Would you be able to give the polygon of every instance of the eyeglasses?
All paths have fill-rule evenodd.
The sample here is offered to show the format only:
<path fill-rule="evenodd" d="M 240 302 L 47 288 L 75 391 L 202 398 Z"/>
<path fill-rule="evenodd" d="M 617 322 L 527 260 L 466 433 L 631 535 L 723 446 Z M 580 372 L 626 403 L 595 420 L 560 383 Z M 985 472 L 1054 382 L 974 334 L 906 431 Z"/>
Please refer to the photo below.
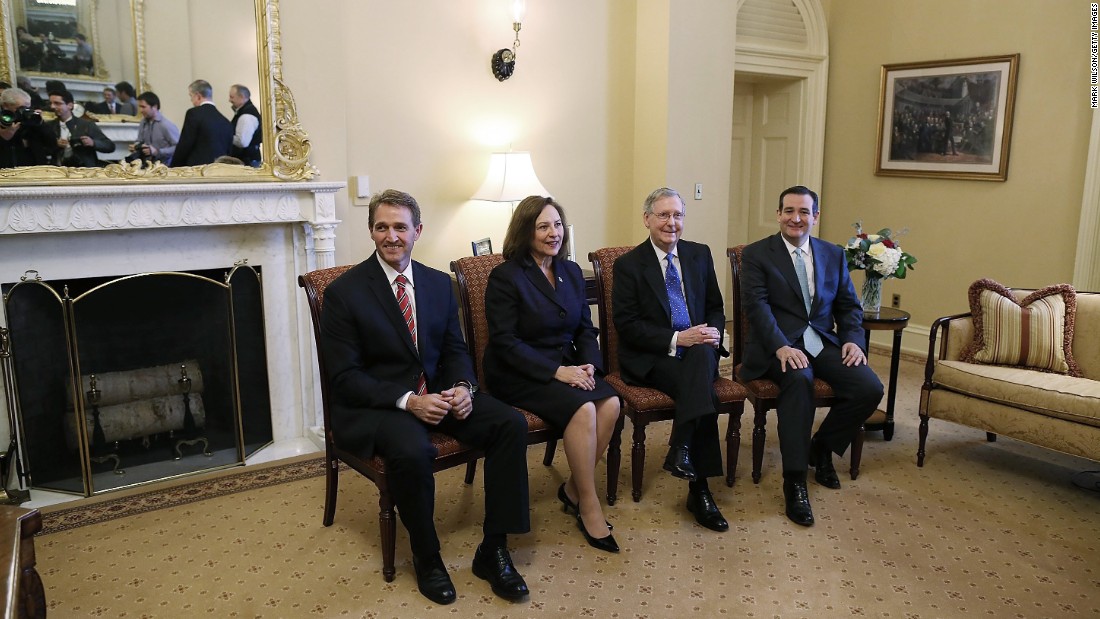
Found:
<path fill-rule="evenodd" d="M 678 222 L 683 221 L 685 213 L 681 211 L 676 212 L 650 213 L 655 217 L 662 222 L 667 222 L 671 218 Z"/>

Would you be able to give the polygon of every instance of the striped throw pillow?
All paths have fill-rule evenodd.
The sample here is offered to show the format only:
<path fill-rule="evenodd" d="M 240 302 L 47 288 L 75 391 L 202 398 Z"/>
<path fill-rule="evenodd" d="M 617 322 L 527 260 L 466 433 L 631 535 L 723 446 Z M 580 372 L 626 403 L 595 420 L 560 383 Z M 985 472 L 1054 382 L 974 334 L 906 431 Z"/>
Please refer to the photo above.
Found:
<path fill-rule="evenodd" d="M 974 326 L 974 339 L 963 352 L 961 360 L 974 363 L 1023 367 L 1074 376 L 1082 376 L 1073 358 L 1071 346 L 1076 305 L 1076 294 L 1074 288 L 1067 284 L 1051 286 L 1036 291 L 1019 300 L 1005 287 L 990 279 L 975 281 L 969 288 L 968 295 Z"/>

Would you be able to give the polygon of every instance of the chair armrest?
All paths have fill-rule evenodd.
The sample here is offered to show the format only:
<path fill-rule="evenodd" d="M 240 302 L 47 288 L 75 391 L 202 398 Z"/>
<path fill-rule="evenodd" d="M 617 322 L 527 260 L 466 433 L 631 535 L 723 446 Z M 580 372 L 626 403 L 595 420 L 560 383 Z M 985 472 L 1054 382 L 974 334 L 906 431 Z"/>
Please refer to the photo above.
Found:
<path fill-rule="evenodd" d="M 958 359 L 961 353 L 962 347 L 970 340 L 973 329 L 971 313 L 964 313 L 939 318 L 931 326 L 929 336 L 929 345 L 926 363 L 924 388 L 931 388 L 936 361 L 944 359 Z M 942 329 L 944 338 L 939 342 L 939 348 L 937 352 L 937 337 Z"/>

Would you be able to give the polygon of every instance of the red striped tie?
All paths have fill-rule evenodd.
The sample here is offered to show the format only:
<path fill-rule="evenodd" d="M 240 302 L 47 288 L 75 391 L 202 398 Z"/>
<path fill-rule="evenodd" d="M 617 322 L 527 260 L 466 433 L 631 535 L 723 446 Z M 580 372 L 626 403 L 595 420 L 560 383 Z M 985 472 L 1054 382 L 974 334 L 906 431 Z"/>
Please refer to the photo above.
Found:
<path fill-rule="evenodd" d="M 394 281 L 397 287 L 396 297 L 399 307 L 410 333 L 414 346 L 416 345 L 416 330 L 414 313 L 411 302 L 406 292 L 407 278 L 402 274 L 398 274 Z M 422 371 L 417 379 L 416 395 L 424 395 L 426 392 L 426 379 L 425 375 Z"/>

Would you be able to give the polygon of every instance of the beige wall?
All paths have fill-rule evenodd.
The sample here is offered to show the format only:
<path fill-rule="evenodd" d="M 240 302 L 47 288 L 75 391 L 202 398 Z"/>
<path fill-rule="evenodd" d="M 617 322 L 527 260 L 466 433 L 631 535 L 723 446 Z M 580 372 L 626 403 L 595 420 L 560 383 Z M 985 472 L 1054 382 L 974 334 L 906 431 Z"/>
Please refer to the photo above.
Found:
<path fill-rule="evenodd" d="M 966 310 L 966 286 L 985 276 L 1014 287 L 1032 287 L 1071 281 L 1091 116 L 1088 101 L 1088 1 L 982 0 L 978 1 L 926 0 L 917 4 L 904 0 L 844 0 L 829 3 L 830 69 L 820 236 L 839 243 L 851 236 L 850 224 L 861 218 L 868 227 L 910 228 L 901 245 L 921 261 L 905 281 L 889 280 L 883 288 L 886 302 L 892 293 L 902 294 L 902 308 L 913 313 L 913 325 L 926 328 L 937 317 Z M 994 182 L 878 177 L 873 174 L 880 70 L 882 64 L 974 57 L 1021 53 L 1017 96 L 1007 182 Z M 909 338 L 908 347 L 926 346 Z"/>
<path fill-rule="evenodd" d="M 451 259 L 470 253 L 470 241 L 489 236 L 499 252 L 510 213 L 509 206 L 469 200 L 485 177 L 490 153 L 509 149 L 530 151 L 541 182 L 562 202 L 576 231 L 578 255 L 583 256 L 612 236 L 617 205 L 628 202 L 632 123 L 629 107 L 633 98 L 633 31 L 616 20 L 633 14 L 633 3 L 568 0 L 553 3 L 529 2 L 514 76 L 499 83 L 488 69 L 492 52 L 511 45 L 513 34 L 506 3 L 500 0 L 432 1 L 413 3 L 350 0 L 328 3 L 283 1 L 285 76 L 296 94 L 303 123 L 312 136 L 316 163 L 324 180 L 347 180 L 348 176 L 369 175 L 372 192 L 391 187 L 410 192 L 422 205 L 425 228 L 415 256 L 429 265 L 446 270 Z M 337 263 L 359 261 L 374 250 L 369 237 L 367 209 L 340 197 Z"/>
<path fill-rule="evenodd" d="M 390 186 L 407 190 L 422 202 L 426 227 L 416 257 L 443 270 L 454 257 L 468 254 L 470 240 L 490 236 L 498 250 L 508 221 L 507 207 L 468 200 L 483 180 L 490 152 L 508 148 L 531 151 L 542 183 L 561 200 L 577 230 L 577 250 L 582 263 L 590 250 L 603 245 L 636 243 L 645 237 L 638 214 L 641 198 L 651 188 L 667 183 L 689 195 L 695 182 L 704 182 L 704 201 L 687 200 L 691 216 L 686 236 L 709 243 L 719 259 L 727 243 L 735 4 L 718 0 L 631 2 L 627 0 L 530 2 L 515 76 L 500 84 L 488 72 L 489 55 L 512 40 L 505 0 L 427 1 L 416 3 L 347 0 L 319 3 L 282 0 L 284 75 L 296 94 L 300 116 L 314 143 L 314 161 L 327 181 L 369 174 L 373 191 Z M 910 228 L 902 245 L 921 260 L 910 279 L 886 283 L 886 296 L 898 291 L 918 330 L 939 316 L 963 309 L 965 286 L 978 277 L 992 277 L 1013 286 L 1032 286 L 1071 279 L 1087 144 L 1087 3 L 1070 0 L 1036 3 L 1026 0 L 926 1 L 918 11 L 904 0 L 848 0 L 825 3 L 831 43 L 821 237 L 837 242 L 846 240 L 857 218 L 872 227 Z M 880 66 L 889 63 L 1021 52 L 1022 56 L 1007 183 L 875 177 L 873 171 Z M 343 194 L 338 200 L 338 263 L 358 261 L 371 253 L 366 211 Z M 908 337 L 909 347 L 920 348 L 919 338 Z"/>

